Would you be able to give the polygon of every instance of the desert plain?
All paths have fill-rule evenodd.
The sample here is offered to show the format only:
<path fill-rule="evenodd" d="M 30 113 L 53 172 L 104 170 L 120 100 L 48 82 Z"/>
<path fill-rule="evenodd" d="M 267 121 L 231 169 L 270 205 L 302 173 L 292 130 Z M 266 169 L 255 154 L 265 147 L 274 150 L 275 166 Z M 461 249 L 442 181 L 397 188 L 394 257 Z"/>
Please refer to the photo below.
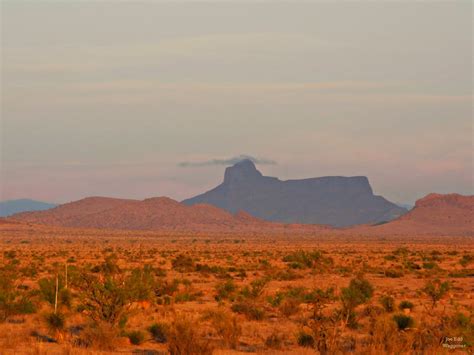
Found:
<path fill-rule="evenodd" d="M 334 354 L 471 353 L 474 340 L 473 312 L 474 278 L 474 240 L 472 236 L 418 235 L 382 236 L 318 231 L 236 232 L 130 231 L 56 227 L 4 220 L 0 225 L 0 347 L 2 354 L 86 354 L 109 353 L 152 354 L 237 354 L 251 353 L 274 354 Z"/>

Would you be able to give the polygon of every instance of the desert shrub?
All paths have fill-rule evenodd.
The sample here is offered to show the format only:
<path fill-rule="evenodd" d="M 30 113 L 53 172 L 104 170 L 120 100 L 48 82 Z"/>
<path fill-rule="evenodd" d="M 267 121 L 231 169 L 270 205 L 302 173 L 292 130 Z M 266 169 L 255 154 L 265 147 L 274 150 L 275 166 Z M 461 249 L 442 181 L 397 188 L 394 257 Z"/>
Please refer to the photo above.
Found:
<path fill-rule="evenodd" d="M 132 345 L 138 345 L 142 344 L 145 340 L 145 335 L 142 331 L 136 330 L 135 331 L 131 331 L 127 333 L 127 336 L 129 340 Z"/>
<path fill-rule="evenodd" d="M 410 260 L 408 260 L 404 262 L 404 266 L 409 270 L 411 271 L 416 270 L 421 270 L 421 266 L 418 264 Z"/>
<path fill-rule="evenodd" d="M 280 349 L 283 347 L 285 339 L 285 335 L 279 332 L 273 331 L 265 340 L 265 345 L 267 348 L 276 349 Z"/>
<path fill-rule="evenodd" d="M 120 267 L 118 265 L 118 256 L 115 254 L 110 254 L 105 258 L 104 262 L 99 268 L 100 271 L 107 275 L 115 275 L 120 273 L 121 271 Z"/>
<path fill-rule="evenodd" d="M 15 289 L 15 282 L 16 278 L 13 272 L 6 270 L 0 270 L 0 322 L 4 321 L 11 315 L 15 314 L 15 301 L 18 293 Z"/>
<path fill-rule="evenodd" d="M 257 298 L 261 295 L 263 291 L 269 280 L 268 278 L 262 278 L 254 280 L 253 280 L 250 285 L 250 289 L 247 285 L 241 291 L 241 295 L 246 298 L 256 299 Z"/>
<path fill-rule="evenodd" d="M 403 276 L 404 275 L 402 270 L 400 269 L 392 268 L 384 270 L 384 274 L 385 276 L 391 278 L 399 278 Z"/>
<path fill-rule="evenodd" d="M 176 318 L 171 325 L 168 334 L 168 350 L 171 355 L 212 355 L 212 349 L 208 341 L 203 338 L 198 332 L 198 324 L 194 321 L 185 317 Z"/>
<path fill-rule="evenodd" d="M 271 306 L 276 307 L 280 306 L 280 305 L 283 300 L 285 296 L 284 293 L 280 292 L 278 292 L 273 296 L 268 296 L 267 299 L 268 302 Z"/>
<path fill-rule="evenodd" d="M 58 304 L 62 305 L 68 308 L 70 308 L 72 304 L 73 296 L 73 295 L 69 289 L 64 288 L 59 292 L 58 297 Z"/>
<path fill-rule="evenodd" d="M 474 256 L 470 254 L 464 254 L 461 258 L 459 262 L 461 266 L 466 267 L 466 266 L 474 261 Z"/>
<path fill-rule="evenodd" d="M 196 301 L 198 298 L 203 296 L 203 292 L 202 291 L 194 292 L 185 291 L 175 295 L 175 302 L 178 303 L 189 302 Z"/>
<path fill-rule="evenodd" d="M 181 254 L 176 257 L 176 258 L 172 260 L 172 268 L 180 272 L 190 272 L 194 270 L 195 268 L 193 259 L 191 257 Z"/>
<path fill-rule="evenodd" d="M 90 347 L 95 348 L 106 351 L 111 351 L 115 350 L 119 338 L 119 334 L 116 328 L 110 324 L 103 322 L 94 322 L 87 325 L 81 333 L 79 338 L 75 341 L 75 345 L 82 347 Z"/>
<path fill-rule="evenodd" d="M 437 302 L 443 298 L 445 294 L 449 291 L 450 287 L 450 286 L 449 282 L 442 282 L 438 279 L 432 281 L 428 281 L 422 291 L 426 294 L 427 294 L 430 299 L 432 303 L 432 308 L 434 308 L 435 307 Z"/>
<path fill-rule="evenodd" d="M 377 317 L 385 312 L 385 309 L 377 305 L 368 304 L 366 307 L 364 307 L 361 313 L 362 315 L 367 316 L 372 318 L 376 318 Z"/>
<path fill-rule="evenodd" d="M 52 306 L 56 305 L 55 304 L 56 298 L 56 277 L 49 278 L 43 278 L 38 281 L 39 291 L 41 298 Z M 65 289 L 64 278 L 60 276 L 58 278 L 58 306 L 63 306 L 70 307 L 72 300 L 72 295 L 69 290 Z"/>
<path fill-rule="evenodd" d="M 23 296 L 14 304 L 15 312 L 19 314 L 31 314 L 36 313 L 37 309 L 35 304 L 29 299 L 25 296 Z"/>
<path fill-rule="evenodd" d="M 283 261 L 289 264 L 289 266 L 294 269 L 312 268 L 318 265 L 331 265 L 333 262 L 331 258 L 324 257 L 321 251 L 316 250 L 309 252 L 301 250 L 298 250 L 294 252 L 283 257 Z"/>
<path fill-rule="evenodd" d="M 297 342 L 299 346 L 305 347 L 309 347 L 313 348 L 315 344 L 315 341 L 312 335 L 304 331 L 300 331 L 297 336 Z"/>
<path fill-rule="evenodd" d="M 474 326 L 474 325 L 471 321 L 471 318 L 463 313 L 459 312 L 456 313 L 456 314 L 452 316 L 452 322 L 455 327 L 464 328 L 466 328 L 470 326 Z"/>
<path fill-rule="evenodd" d="M 120 278 L 116 278 L 111 276 L 106 276 L 103 280 L 91 274 L 84 273 L 82 276 L 81 292 L 82 306 L 87 311 L 91 319 L 97 322 L 105 322 L 115 326 L 127 311 L 131 302 L 131 296 L 124 281 Z"/>
<path fill-rule="evenodd" d="M 146 265 L 142 268 L 133 269 L 130 275 L 125 282 L 131 298 L 134 301 L 147 301 L 151 300 L 154 295 L 155 279 L 154 280 L 153 270 L 150 265 Z"/>
<path fill-rule="evenodd" d="M 423 268 L 429 270 L 435 269 L 439 268 L 437 263 L 433 261 L 428 261 L 430 262 L 424 262 L 423 264 Z"/>
<path fill-rule="evenodd" d="M 178 290 L 180 282 L 178 279 L 173 279 L 172 281 L 164 280 L 159 280 L 155 286 L 154 292 L 157 297 L 170 296 L 171 296 Z"/>
<path fill-rule="evenodd" d="M 373 287 L 370 282 L 360 276 L 351 280 L 349 286 L 341 289 L 341 295 L 342 309 L 337 316 L 342 318 L 345 322 L 350 328 L 357 328 L 357 323 L 356 314 L 354 310 L 356 307 L 368 301 L 372 297 L 373 293 Z"/>
<path fill-rule="evenodd" d="M 281 304 L 279 308 L 280 312 L 286 317 L 288 317 L 297 313 L 298 313 L 299 309 L 300 302 L 298 299 L 292 298 L 286 298 Z"/>
<path fill-rule="evenodd" d="M 368 301 L 372 297 L 373 293 L 373 287 L 370 282 L 365 279 L 359 277 L 351 280 L 349 286 L 341 289 L 341 300 L 345 309 L 351 310 L 359 305 L 364 303 Z"/>
<path fill-rule="evenodd" d="M 393 312 L 395 307 L 395 302 L 393 297 L 387 295 L 383 295 L 379 300 L 380 304 L 382 305 L 386 312 Z"/>
<path fill-rule="evenodd" d="M 249 319 L 252 320 L 262 320 L 265 316 L 265 312 L 263 308 L 258 307 L 255 303 L 246 301 L 245 301 L 235 303 L 231 306 L 231 310 L 236 313 L 243 314 Z"/>
<path fill-rule="evenodd" d="M 168 326 L 166 324 L 162 323 L 153 323 L 148 329 L 148 330 L 153 338 L 153 340 L 159 343 L 166 343 L 167 339 L 166 335 L 168 330 Z"/>
<path fill-rule="evenodd" d="M 399 309 L 401 310 L 406 309 L 410 309 L 411 311 L 414 307 L 413 303 L 409 301 L 405 300 L 403 301 L 401 301 L 399 305 Z"/>
<path fill-rule="evenodd" d="M 404 247 L 400 247 L 398 248 L 394 251 L 393 252 L 394 255 L 401 256 L 406 256 L 410 253 L 409 252 L 408 248 Z"/>
<path fill-rule="evenodd" d="M 302 278 L 302 276 L 298 274 L 294 271 L 290 269 L 286 270 L 283 270 L 276 273 L 275 278 L 276 280 L 285 281 L 290 281 Z"/>
<path fill-rule="evenodd" d="M 406 315 L 400 314 L 398 314 L 393 316 L 393 320 L 394 320 L 398 328 L 398 330 L 404 330 L 413 326 L 414 322 L 412 317 Z"/>
<path fill-rule="evenodd" d="M 231 300 L 235 297 L 235 292 L 237 288 L 233 280 L 227 280 L 227 281 L 217 284 L 216 287 L 217 294 L 214 298 L 218 301 L 225 299 L 229 299 Z"/>
<path fill-rule="evenodd" d="M 241 336 L 242 330 L 241 326 L 239 325 L 236 317 L 225 312 L 221 310 L 216 311 L 207 311 L 204 316 L 203 319 L 210 321 L 212 326 L 225 345 L 226 346 L 234 349 L 237 347 L 239 338 Z"/>
<path fill-rule="evenodd" d="M 45 317 L 45 319 L 48 329 L 52 332 L 62 331 L 65 327 L 65 317 L 62 313 L 56 312 L 58 313 L 51 312 L 53 313 L 48 313 Z"/>
<path fill-rule="evenodd" d="M 304 295 L 304 301 L 312 305 L 313 311 L 313 319 L 318 320 L 323 318 L 322 312 L 329 302 L 335 299 L 334 288 L 330 287 L 326 289 L 317 288 L 308 293 Z"/>

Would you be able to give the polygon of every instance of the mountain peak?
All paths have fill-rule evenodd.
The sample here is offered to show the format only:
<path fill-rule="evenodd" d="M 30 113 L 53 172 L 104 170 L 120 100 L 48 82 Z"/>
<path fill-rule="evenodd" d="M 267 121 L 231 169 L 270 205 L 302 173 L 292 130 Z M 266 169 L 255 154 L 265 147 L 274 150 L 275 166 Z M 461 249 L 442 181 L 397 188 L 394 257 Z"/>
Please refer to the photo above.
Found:
<path fill-rule="evenodd" d="M 249 159 L 245 159 L 232 166 L 227 168 L 225 172 L 224 183 L 231 183 L 239 181 L 258 178 L 262 177 L 262 175 L 256 168 L 255 164 Z"/>

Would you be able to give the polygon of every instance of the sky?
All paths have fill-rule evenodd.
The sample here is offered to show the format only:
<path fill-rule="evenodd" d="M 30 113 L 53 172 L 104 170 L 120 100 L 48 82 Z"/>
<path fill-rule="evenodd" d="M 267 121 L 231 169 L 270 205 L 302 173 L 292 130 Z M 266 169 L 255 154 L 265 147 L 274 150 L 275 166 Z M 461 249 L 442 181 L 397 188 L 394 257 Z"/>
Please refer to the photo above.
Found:
<path fill-rule="evenodd" d="M 179 200 L 204 192 L 222 182 L 225 167 L 243 156 L 254 157 L 263 174 L 288 179 L 336 175 L 367 175 L 375 192 L 395 202 L 412 203 L 430 192 L 473 194 L 472 53 L 472 1 L 419 2 L 399 1 L 270 2 L 236 1 L 207 2 L 111 1 L 42 1 L 2 0 L 1 5 L 1 63 L 0 200 L 28 198 L 60 203 L 95 195 L 142 199 L 154 196 L 167 196 Z"/>

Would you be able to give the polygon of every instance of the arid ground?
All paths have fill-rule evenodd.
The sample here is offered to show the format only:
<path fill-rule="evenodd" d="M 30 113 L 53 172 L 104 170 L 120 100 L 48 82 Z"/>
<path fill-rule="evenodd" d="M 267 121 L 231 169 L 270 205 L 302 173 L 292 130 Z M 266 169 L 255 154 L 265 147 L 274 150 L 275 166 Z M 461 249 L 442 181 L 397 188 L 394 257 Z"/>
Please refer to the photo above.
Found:
<path fill-rule="evenodd" d="M 181 354 L 267 353 L 272 354 L 353 353 L 472 353 L 474 340 L 473 308 L 474 282 L 474 241 L 472 237 L 429 236 L 391 237 L 336 235 L 290 235 L 200 234 L 72 229 L 5 222 L 0 227 L 0 348 L 2 354 L 90 354 L 94 353 Z"/>

